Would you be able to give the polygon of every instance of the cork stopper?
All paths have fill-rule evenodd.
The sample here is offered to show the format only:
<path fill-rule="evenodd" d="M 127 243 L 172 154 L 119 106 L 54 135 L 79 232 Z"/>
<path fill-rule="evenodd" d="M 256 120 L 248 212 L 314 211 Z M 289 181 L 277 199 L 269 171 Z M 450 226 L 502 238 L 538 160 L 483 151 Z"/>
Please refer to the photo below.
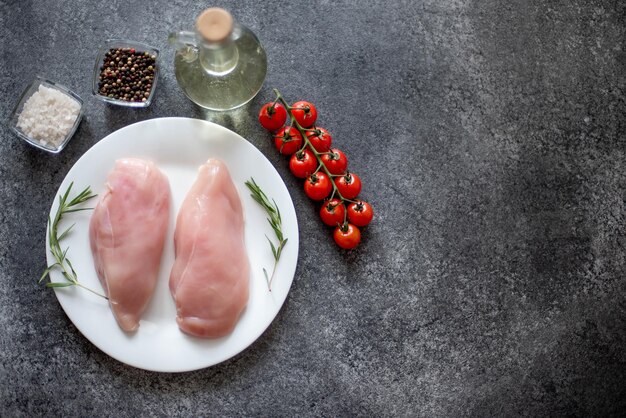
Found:
<path fill-rule="evenodd" d="M 222 8 L 208 8 L 199 15 L 196 21 L 196 28 L 199 34 L 208 42 L 222 42 L 231 34 L 234 22 L 230 13 Z"/>

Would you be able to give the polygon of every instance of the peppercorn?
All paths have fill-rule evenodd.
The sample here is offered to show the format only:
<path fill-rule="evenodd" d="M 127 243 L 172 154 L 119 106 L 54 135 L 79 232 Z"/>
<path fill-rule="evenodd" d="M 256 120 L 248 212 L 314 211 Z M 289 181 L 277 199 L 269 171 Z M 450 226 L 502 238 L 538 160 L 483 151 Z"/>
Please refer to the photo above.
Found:
<path fill-rule="evenodd" d="M 123 101 L 146 102 L 150 96 L 156 69 L 156 55 L 152 55 L 148 52 L 139 52 L 132 48 L 114 48 L 106 52 L 103 60 L 103 64 L 100 68 L 100 74 L 98 82 L 98 92 L 103 96 Z"/>

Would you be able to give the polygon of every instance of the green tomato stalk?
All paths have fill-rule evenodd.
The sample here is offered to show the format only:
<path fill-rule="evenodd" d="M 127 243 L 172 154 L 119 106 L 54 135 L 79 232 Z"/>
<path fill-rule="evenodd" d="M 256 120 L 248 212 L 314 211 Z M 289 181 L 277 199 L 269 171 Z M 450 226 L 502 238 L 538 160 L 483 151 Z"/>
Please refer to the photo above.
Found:
<path fill-rule="evenodd" d="M 359 205 L 360 201 L 347 198 L 341 192 L 334 179 L 344 177 L 349 183 L 351 180 L 351 175 L 348 171 L 344 174 L 332 174 L 322 158 L 325 155 L 330 155 L 331 159 L 338 158 L 337 154 L 331 151 L 327 152 L 318 152 L 309 139 L 309 134 L 320 135 L 322 134 L 318 128 L 306 128 L 301 125 L 296 118 L 293 111 L 302 108 L 290 106 L 278 90 L 274 89 L 276 97 L 272 104 L 274 107 L 278 102 L 282 105 L 289 116 L 290 122 L 288 125 L 290 130 L 294 129 L 298 131 L 302 138 L 303 144 L 301 148 L 295 153 L 296 156 L 301 155 L 307 148 L 314 155 L 317 162 L 317 166 L 315 170 L 305 181 L 311 181 L 315 182 L 316 176 L 320 170 L 328 176 L 332 187 L 332 193 L 326 197 L 328 199 L 326 204 L 329 211 L 340 205 L 345 208 L 343 215 L 343 222 L 337 226 L 334 235 L 335 242 L 341 247 L 347 249 L 354 248 L 360 241 L 360 231 L 355 225 L 353 229 L 352 226 L 348 221 L 348 213 L 349 205 L 345 205 L 348 203 Z M 281 146 L 295 139 L 284 137 Z M 341 201 L 333 205 L 329 202 L 335 198 Z M 272 128 L 267 126 L 261 120 L 261 124 L 268 130 L 272 130 Z M 352 229 L 356 231 L 356 241 L 354 241 L 355 234 L 351 233 Z M 352 239 L 352 242 L 346 242 L 344 238 Z M 340 234 L 348 234 L 343 236 Z"/>
<path fill-rule="evenodd" d="M 274 91 L 277 97 L 274 103 L 280 102 L 286 109 L 291 121 L 290 125 L 298 130 L 303 139 L 304 143 L 301 149 L 296 152 L 301 152 L 307 148 L 314 154 L 318 163 L 318 167 L 313 174 L 317 173 L 321 168 L 330 179 L 333 190 L 330 196 L 329 200 L 333 199 L 335 195 L 343 202 L 347 202 L 356 203 L 356 201 L 345 198 L 340 192 L 333 179 L 336 177 L 342 177 L 344 174 L 335 175 L 331 173 L 322 161 L 321 156 L 326 154 L 330 154 L 333 152 L 318 152 L 307 137 L 307 132 L 316 132 L 316 129 L 308 129 L 301 126 L 297 121 L 292 112 L 293 108 L 286 102 L 284 98 L 278 90 L 274 88 Z M 346 224 L 346 216 L 344 213 L 344 224 Z"/>

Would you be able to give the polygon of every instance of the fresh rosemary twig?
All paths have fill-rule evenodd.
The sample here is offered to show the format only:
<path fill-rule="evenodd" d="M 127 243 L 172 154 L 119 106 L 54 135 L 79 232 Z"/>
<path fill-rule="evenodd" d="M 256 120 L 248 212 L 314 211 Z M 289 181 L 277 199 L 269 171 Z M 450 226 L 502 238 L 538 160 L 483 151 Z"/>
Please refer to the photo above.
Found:
<path fill-rule="evenodd" d="M 267 235 L 266 236 L 271 248 L 274 258 L 274 264 L 271 276 L 269 276 L 267 271 L 264 267 L 263 270 L 268 286 L 268 288 L 271 292 L 271 284 L 275 274 L 278 261 L 279 261 L 282 251 L 289 239 L 283 237 L 281 215 L 278 206 L 274 200 L 270 201 L 266 195 L 257 184 L 252 177 L 250 180 L 245 182 L 246 185 L 251 192 L 251 197 L 265 209 L 269 216 L 267 219 L 273 230 L 278 240 L 278 244 L 276 247 Z"/>
<path fill-rule="evenodd" d="M 68 282 L 47 282 L 45 287 L 56 288 L 74 286 L 78 286 L 108 300 L 106 296 L 85 286 L 78 281 L 77 275 L 70 261 L 67 257 L 68 248 L 62 250 L 60 243 L 70 232 L 75 224 L 73 224 L 58 236 L 58 226 L 64 215 L 68 213 L 94 209 L 92 208 L 77 208 L 77 206 L 91 199 L 96 196 L 89 187 L 86 188 L 70 201 L 68 201 L 69 195 L 73 185 L 73 181 L 63 195 L 59 195 L 59 206 L 53 220 L 48 217 L 48 236 L 50 251 L 56 262 L 46 268 L 38 282 L 41 283 L 50 273 L 55 268 L 60 269 L 63 276 Z"/>

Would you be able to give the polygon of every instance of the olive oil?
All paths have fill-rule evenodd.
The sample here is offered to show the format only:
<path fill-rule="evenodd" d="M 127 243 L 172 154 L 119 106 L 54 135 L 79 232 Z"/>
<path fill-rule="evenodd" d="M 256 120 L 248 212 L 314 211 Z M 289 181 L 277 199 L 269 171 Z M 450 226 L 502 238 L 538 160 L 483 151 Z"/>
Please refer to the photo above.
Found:
<path fill-rule="evenodd" d="M 176 80 L 188 98 L 200 106 L 212 110 L 224 111 L 236 108 L 250 101 L 258 92 L 262 86 L 267 72 L 267 61 L 266 54 L 257 37 L 249 29 L 233 22 L 230 14 L 222 9 L 209 9 L 200 15 L 196 23 L 196 32 L 182 32 L 170 35 L 170 41 L 178 46 L 174 61 Z"/>

